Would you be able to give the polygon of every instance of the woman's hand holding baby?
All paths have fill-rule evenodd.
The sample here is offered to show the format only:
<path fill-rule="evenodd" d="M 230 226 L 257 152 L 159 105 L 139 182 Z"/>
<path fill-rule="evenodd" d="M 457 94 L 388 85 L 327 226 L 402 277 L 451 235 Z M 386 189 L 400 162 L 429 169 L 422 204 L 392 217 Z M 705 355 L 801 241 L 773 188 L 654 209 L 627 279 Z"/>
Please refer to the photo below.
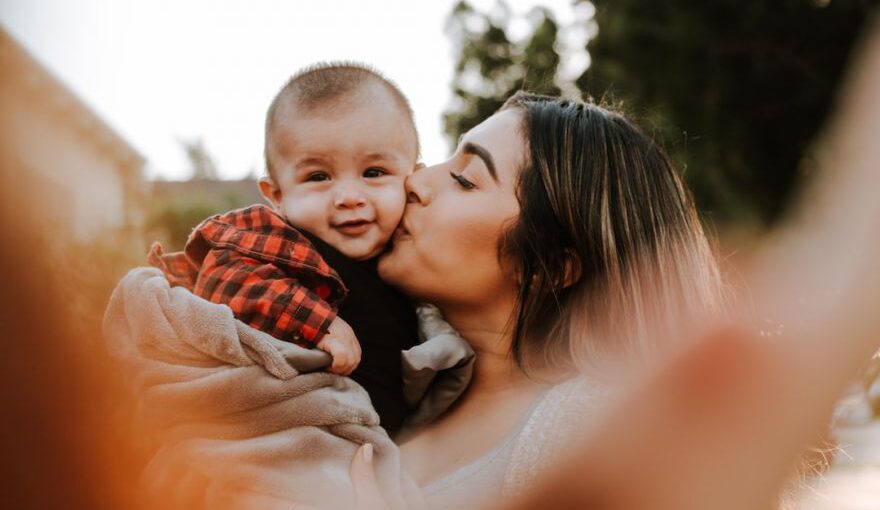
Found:
<path fill-rule="evenodd" d="M 317 348 L 331 355 L 332 363 L 329 368 L 330 372 L 340 375 L 348 375 L 352 373 L 361 361 L 361 348 L 356 336 L 350 325 L 341 318 L 337 316 L 331 324 L 326 335 L 316 344 Z"/>

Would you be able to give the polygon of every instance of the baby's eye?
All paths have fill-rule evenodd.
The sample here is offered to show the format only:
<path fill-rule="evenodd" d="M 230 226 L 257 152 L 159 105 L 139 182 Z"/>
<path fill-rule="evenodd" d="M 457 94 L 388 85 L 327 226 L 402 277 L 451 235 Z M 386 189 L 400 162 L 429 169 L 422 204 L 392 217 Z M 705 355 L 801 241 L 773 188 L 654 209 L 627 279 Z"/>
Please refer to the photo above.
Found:
<path fill-rule="evenodd" d="M 376 167 L 372 167 L 365 170 L 363 174 L 364 178 L 376 178 L 387 174 L 388 172 L 381 168 Z"/>
<path fill-rule="evenodd" d="M 329 175 L 325 172 L 311 172 L 306 178 L 306 182 L 321 182 L 326 181 L 330 179 Z"/>

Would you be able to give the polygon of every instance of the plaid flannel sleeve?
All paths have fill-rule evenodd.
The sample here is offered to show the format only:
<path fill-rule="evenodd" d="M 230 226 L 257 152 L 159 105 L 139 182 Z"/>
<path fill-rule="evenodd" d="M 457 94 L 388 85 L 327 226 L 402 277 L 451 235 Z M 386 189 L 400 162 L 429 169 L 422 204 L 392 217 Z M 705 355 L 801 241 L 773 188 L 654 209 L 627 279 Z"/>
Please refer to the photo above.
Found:
<path fill-rule="evenodd" d="M 222 248 L 209 250 L 204 260 L 193 290 L 195 294 L 211 301 L 228 305 L 239 320 L 283 340 L 299 343 L 315 344 L 323 337 L 336 316 L 335 308 L 325 300 L 328 291 L 324 285 L 314 289 L 308 288 L 307 283 L 286 273 L 273 264 L 255 259 L 234 251 Z"/>
<path fill-rule="evenodd" d="M 188 288 L 192 288 L 194 284 L 198 269 L 186 256 L 184 252 L 165 253 L 162 245 L 158 242 L 153 242 L 148 253 L 147 261 L 150 265 L 162 270 L 166 278 L 172 286 L 183 286 Z"/>

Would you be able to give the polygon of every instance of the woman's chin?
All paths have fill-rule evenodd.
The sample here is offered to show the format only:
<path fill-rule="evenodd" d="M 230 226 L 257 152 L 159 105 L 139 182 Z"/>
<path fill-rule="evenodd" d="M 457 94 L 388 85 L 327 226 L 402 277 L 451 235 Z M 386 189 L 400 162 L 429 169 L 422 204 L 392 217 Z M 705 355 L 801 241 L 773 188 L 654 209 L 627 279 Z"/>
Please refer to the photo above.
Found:
<path fill-rule="evenodd" d="M 380 277 L 389 284 L 398 285 L 400 274 L 402 269 L 400 247 L 396 242 L 392 249 L 381 255 L 378 261 L 377 268 Z"/>
<path fill-rule="evenodd" d="M 378 274 L 382 280 L 412 298 L 419 299 L 420 292 L 418 290 L 425 282 L 426 272 L 418 257 L 415 257 L 411 246 L 407 243 L 395 243 L 392 249 L 380 257 L 377 266 Z"/>

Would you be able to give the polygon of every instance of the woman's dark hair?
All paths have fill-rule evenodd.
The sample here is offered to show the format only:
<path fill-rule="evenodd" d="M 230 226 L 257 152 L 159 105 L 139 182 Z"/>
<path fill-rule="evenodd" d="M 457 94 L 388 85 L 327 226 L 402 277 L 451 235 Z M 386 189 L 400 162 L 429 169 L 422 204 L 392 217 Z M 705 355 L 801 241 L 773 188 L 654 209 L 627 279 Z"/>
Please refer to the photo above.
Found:
<path fill-rule="evenodd" d="M 512 354 L 521 366 L 536 353 L 542 356 L 544 363 L 558 364 L 573 359 L 589 359 L 595 351 L 619 348 L 643 353 L 657 335 L 670 335 L 672 326 L 686 313 L 715 311 L 719 306 L 720 279 L 717 265 L 689 195 L 664 150 L 621 115 L 592 104 L 519 92 L 508 100 L 501 109 L 522 111 L 521 135 L 527 144 L 524 166 L 520 171 L 517 191 L 521 209 L 519 218 L 502 239 L 500 250 L 507 260 L 515 261 L 519 277 L 518 301 L 513 324 Z"/>

